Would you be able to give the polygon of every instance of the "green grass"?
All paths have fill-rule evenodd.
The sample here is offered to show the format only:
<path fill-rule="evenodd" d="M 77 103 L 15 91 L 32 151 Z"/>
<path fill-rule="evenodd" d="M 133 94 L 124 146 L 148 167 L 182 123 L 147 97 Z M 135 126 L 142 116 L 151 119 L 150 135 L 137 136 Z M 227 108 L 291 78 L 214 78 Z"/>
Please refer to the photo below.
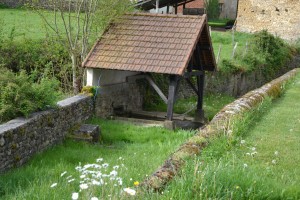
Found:
<path fill-rule="evenodd" d="M 42 19 L 35 11 L 23 9 L 7 9 L 9 8 L 3 9 L 4 8 L 0 9 L 0 17 L 1 15 L 0 23 L 3 29 L 3 33 L 4 37 L 13 37 L 17 40 L 21 40 L 25 38 L 32 39 L 42 39 L 46 37 L 47 29 L 46 30 L 46 25 L 43 21 Z M 52 16 L 51 14 L 47 14 L 48 17 Z"/>
<path fill-rule="evenodd" d="M 211 120 L 218 111 L 222 109 L 225 105 L 233 101 L 234 99 L 235 98 L 227 95 L 215 94 L 206 94 L 208 95 L 204 95 L 204 103 L 203 108 L 205 112 L 205 117 L 209 120 Z M 178 99 L 175 103 L 174 108 L 174 112 L 180 114 L 186 113 L 188 117 L 189 116 L 194 116 L 196 108 L 197 102 L 197 98 L 198 97 L 194 96 L 187 99 Z M 150 103 L 146 105 L 145 110 L 150 111 L 156 111 L 165 112 L 167 111 L 167 107 L 165 103 L 163 101 L 159 101 L 159 103 L 154 104 L 150 104 Z M 191 112 L 187 113 L 186 112 L 188 111 L 191 110 Z"/>
<path fill-rule="evenodd" d="M 92 119 L 89 123 L 98 124 L 101 126 L 103 140 L 102 144 L 89 145 L 83 142 L 75 142 L 67 139 L 64 143 L 52 148 L 43 153 L 37 155 L 26 165 L 0 176 L 0 199 L 6 200 L 11 199 L 71 199 L 72 192 L 79 191 L 79 186 L 78 179 L 71 184 L 68 184 L 65 177 L 71 174 L 79 176 L 74 169 L 81 161 L 82 165 L 89 163 L 95 163 L 95 160 L 100 157 L 112 166 L 117 164 L 119 165 L 124 164 L 127 169 L 120 170 L 119 174 L 123 179 L 123 186 L 117 188 L 115 195 L 123 188 L 128 187 L 133 187 L 133 181 L 141 181 L 157 169 L 174 150 L 189 137 L 194 133 L 192 132 L 178 130 L 174 132 L 158 127 L 140 127 L 114 121 Z M 104 193 L 110 195 L 111 187 L 104 191 L 100 190 L 97 194 Z M 61 179 L 60 174 L 67 170 L 67 175 Z M 57 187 L 49 188 L 54 183 L 58 183 Z M 120 163 L 119 157 L 125 158 Z M 113 199 L 119 199 L 119 196 L 114 196 Z M 107 195 L 103 199 L 110 199 Z"/>
<path fill-rule="evenodd" d="M 232 20 L 229 19 L 213 19 L 215 20 L 210 20 L 208 21 L 208 25 L 214 27 L 225 27 L 227 23 L 228 22 Z"/>
<path fill-rule="evenodd" d="M 211 38 L 212 36 L 212 42 L 216 59 L 219 51 L 219 47 L 221 46 L 220 60 L 219 59 L 218 67 L 222 67 L 220 65 L 222 59 L 229 59 L 229 61 L 232 57 L 233 48 L 235 44 L 235 42 L 239 42 L 236 50 L 236 54 L 241 53 L 239 54 L 243 54 L 245 50 L 246 44 L 248 41 L 248 44 L 253 37 L 253 35 L 245 33 L 237 32 L 234 33 L 234 37 L 231 31 L 223 32 L 212 31 Z M 234 42 L 233 43 L 233 38 L 234 38 Z"/>
<path fill-rule="evenodd" d="M 288 90 L 283 94 L 281 98 L 274 101 L 267 100 L 256 110 L 243 116 L 237 121 L 234 122 L 233 129 L 233 137 L 224 136 L 211 142 L 209 147 L 204 150 L 201 156 L 188 160 L 186 166 L 178 177 L 163 191 L 163 195 L 159 194 L 149 194 L 145 199 L 239 199 L 300 199 L 300 169 L 298 166 L 300 162 L 300 123 L 299 110 L 300 104 L 299 100 L 300 96 L 300 73 L 293 84 L 289 85 Z"/>

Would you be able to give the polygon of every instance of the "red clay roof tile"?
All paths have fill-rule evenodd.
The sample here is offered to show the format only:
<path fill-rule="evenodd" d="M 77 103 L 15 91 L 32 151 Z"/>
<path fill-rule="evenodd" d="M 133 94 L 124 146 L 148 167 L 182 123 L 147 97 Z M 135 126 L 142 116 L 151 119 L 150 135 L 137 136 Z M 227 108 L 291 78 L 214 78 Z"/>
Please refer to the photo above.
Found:
<path fill-rule="evenodd" d="M 199 40 L 204 44 L 210 44 L 209 36 L 207 30 L 206 20 L 206 16 L 185 16 L 153 14 L 127 14 L 111 25 L 94 47 L 83 64 L 84 67 L 100 68 L 122 70 L 149 72 L 173 74 L 181 75 L 185 70 L 194 51 L 195 47 Z M 205 62 L 206 70 L 214 70 L 215 64 L 213 52 L 211 51 L 205 54 L 205 58 L 200 58 Z"/>

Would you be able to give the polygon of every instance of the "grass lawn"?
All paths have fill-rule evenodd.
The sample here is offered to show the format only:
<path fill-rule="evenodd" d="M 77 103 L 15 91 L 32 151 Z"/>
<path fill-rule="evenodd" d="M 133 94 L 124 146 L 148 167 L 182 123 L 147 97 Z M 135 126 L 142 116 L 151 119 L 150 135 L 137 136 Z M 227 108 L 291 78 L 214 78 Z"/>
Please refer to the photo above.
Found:
<path fill-rule="evenodd" d="M 33 39 L 41 39 L 45 38 L 47 32 L 46 30 L 46 26 L 43 21 L 41 17 L 35 12 L 31 10 L 19 9 L 6 9 L 2 8 L 1 10 L 0 8 L 0 23 L 1 27 L 0 29 L 3 28 L 3 35 L 6 37 L 14 36 L 14 39 L 21 40 L 24 38 Z M 50 18 L 50 13 L 49 16 Z"/>
<path fill-rule="evenodd" d="M 140 127 L 128 124 L 104 120 L 92 119 L 90 123 L 101 125 L 103 141 L 102 144 L 91 145 L 81 142 L 76 142 L 69 140 L 45 152 L 35 156 L 29 163 L 24 166 L 0 176 L 0 199 L 67 199 L 71 199 L 72 192 L 79 191 L 79 175 L 75 168 L 81 162 L 82 166 L 88 163 L 96 163 L 96 158 L 104 158 L 102 163 L 108 163 L 111 167 L 109 167 L 107 172 L 102 169 L 102 173 L 109 173 L 113 170 L 112 166 L 117 165 L 121 167 L 117 171 L 119 172 L 118 176 L 122 178 L 123 186 L 112 186 L 112 180 L 104 181 L 109 184 L 98 188 L 98 190 L 89 190 L 92 194 L 81 192 L 80 195 L 86 195 L 84 199 L 90 199 L 91 195 L 100 196 L 104 199 L 119 199 L 118 193 L 125 187 L 134 187 L 134 181 L 141 181 L 156 170 L 170 154 L 174 150 L 189 137 L 195 133 L 193 132 L 179 130 L 174 132 L 158 127 Z M 73 176 L 75 180 L 69 184 L 67 180 L 72 180 Z M 64 171 L 67 171 L 64 177 L 60 177 Z M 50 187 L 53 183 L 57 183 L 56 187 Z M 65 179 L 72 174 L 72 178 Z"/>
<path fill-rule="evenodd" d="M 232 137 L 224 137 L 214 140 L 209 147 L 204 150 L 201 156 L 188 161 L 187 166 L 181 171 L 181 176 L 176 178 L 163 192 L 163 195 L 153 194 L 146 197 L 150 199 L 253 199 L 300 199 L 300 170 L 299 166 L 300 160 L 300 118 L 299 114 L 300 102 L 300 74 L 298 74 L 294 82 L 288 86 L 288 90 L 284 93 L 282 97 L 271 103 L 271 100 L 267 101 L 257 110 L 250 114 L 246 115 L 238 121 L 234 127 Z"/>
<path fill-rule="evenodd" d="M 234 33 L 234 37 L 233 36 L 232 31 L 222 32 L 212 31 L 211 35 L 212 39 L 212 42 L 216 60 L 219 50 L 220 45 L 221 49 L 220 58 L 218 63 L 218 67 L 220 67 L 221 60 L 224 59 L 231 59 L 232 57 L 233 48 L 235 44 L 235 42 L 239 42 L 238 43 L 235 55 L 236 54 L 243 54 L 246 48 L 247 41 L 249 45 L 249 43 L 253 36 L 253 35 L 245 33 L 237 32 Z M 234 42 L 233 43 L 233 38 L 234 38 Z"/>

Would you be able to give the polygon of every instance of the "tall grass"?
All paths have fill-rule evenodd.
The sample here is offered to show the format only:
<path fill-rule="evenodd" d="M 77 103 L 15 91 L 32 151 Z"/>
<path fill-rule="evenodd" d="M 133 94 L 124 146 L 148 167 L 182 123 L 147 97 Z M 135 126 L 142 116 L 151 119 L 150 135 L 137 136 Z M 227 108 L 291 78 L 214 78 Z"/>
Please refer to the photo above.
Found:
<path fill-rule="evenodd" d="M 300 199 L 300 172 L 297 166 L 300 161 L 299 150 L 300 134 L 300 119 L 298 113 L 299 100 L 300 73 L 294 83 L 289 85 L 287 90 L 280 99 L 276 100 L 267 99 L 260 107 L 247 114 L 241 116 L 232 122 L 231 128 L 232 133 L 213 140 L 200 156 L 189 159 L 186 166 L 181 172 L 179 176 L 163 191 L 163 194 L 147 194 L 144 198 L 151 199 L 255 199 Z"/>
<path fill-rule="evenodd" d="M 189 137 L 194 134 L 194 132 L 179 130 L 174 132 L 158 127 L 141 127 L 119 122 L 95 119 L 91 119 L 90 123 L 101 125 L 102 135 L 102 143 L 96 144 L 89 144 L 82 142 L 77 142 L 70 140 L 66 140 L 61 144 L 50 149 L 43 153 L 37 155 L 28 163 L 24 166 L 9 172 L 0 176 L 0 199 L 71 199 L 72 193 L 80 191 L 80 175 L 75 168 L 80 163 L 82 165 L 96 163 L 96 159 L 101 158 L 104 160 L 100 164 L 108 163 L 111 168 L 107 172 L 101 171 L 103 174 L 112 172 L 112 166 L 119 165 L 118 176 L 122 178 L 122 185 L 113 186 L 117 188 L 115 190 L 110 187 L 99 187 L 95 190 L 91 188 L 90 192 L 94 191 L 95 193 L 87 194 L 85 189 L 78 195 L 96 196 L 102 199 L 120 199 L 119 193 L 122 189 L 127 187 L 134 188 L 134 181 L 140 182 L 157 169 L 170 154 L 182 143 Z M 75 180 L 69 184 L 67 177 L 71 175 Z M 61 175 L 64 171 L 68 172 L 62 178 Z M 50 188 L 53 183 L 57 183 L 56 187 Z M 107 184 L 115 185 L 108 181 Z"/>

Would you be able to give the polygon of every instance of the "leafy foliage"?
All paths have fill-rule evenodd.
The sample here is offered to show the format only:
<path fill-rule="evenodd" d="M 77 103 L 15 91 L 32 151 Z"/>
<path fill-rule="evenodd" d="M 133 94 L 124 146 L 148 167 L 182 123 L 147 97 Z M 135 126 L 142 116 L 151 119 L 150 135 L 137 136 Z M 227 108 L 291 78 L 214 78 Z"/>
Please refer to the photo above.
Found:
<path fill-rule="evenodd" d="M 232 73 L 249 72 L 257 69 L 257 68 L 261 69 L 265 77 L 273 77 L 291 58 L 295 51 L 291 46 L 278 37 L 276 37 L 264 30 L 260 32 L 255 34 L 251 39 L 249 48 L 247 52 L 239 53 L 236 55 L 235 59 L 223 59 L 220 66 L 220 71 L 226 73 Z"/>
<path fill-rule="evenodd" d="M 55 106 L 57 101 L 61 95 L 58 91 L 59 82 L 54 79 L 42 78 L 38 83 L 34 83 L 30 77 L 23 71 L 22 71 L 17 75 L 9 71 L 2 68 L 0 72 L 0 122 L 3 122 L 18 116 L 27 116 L 31 113 L 35 111 L 43 110 L 47 108 Z"/>
<path fill-rule="evenodd" d="M 219 0 L 205 0 L 205 2 L 206 12 L 209 20 L 214 19 L 218 19 L 220 14 L 219 7 Z"/>

